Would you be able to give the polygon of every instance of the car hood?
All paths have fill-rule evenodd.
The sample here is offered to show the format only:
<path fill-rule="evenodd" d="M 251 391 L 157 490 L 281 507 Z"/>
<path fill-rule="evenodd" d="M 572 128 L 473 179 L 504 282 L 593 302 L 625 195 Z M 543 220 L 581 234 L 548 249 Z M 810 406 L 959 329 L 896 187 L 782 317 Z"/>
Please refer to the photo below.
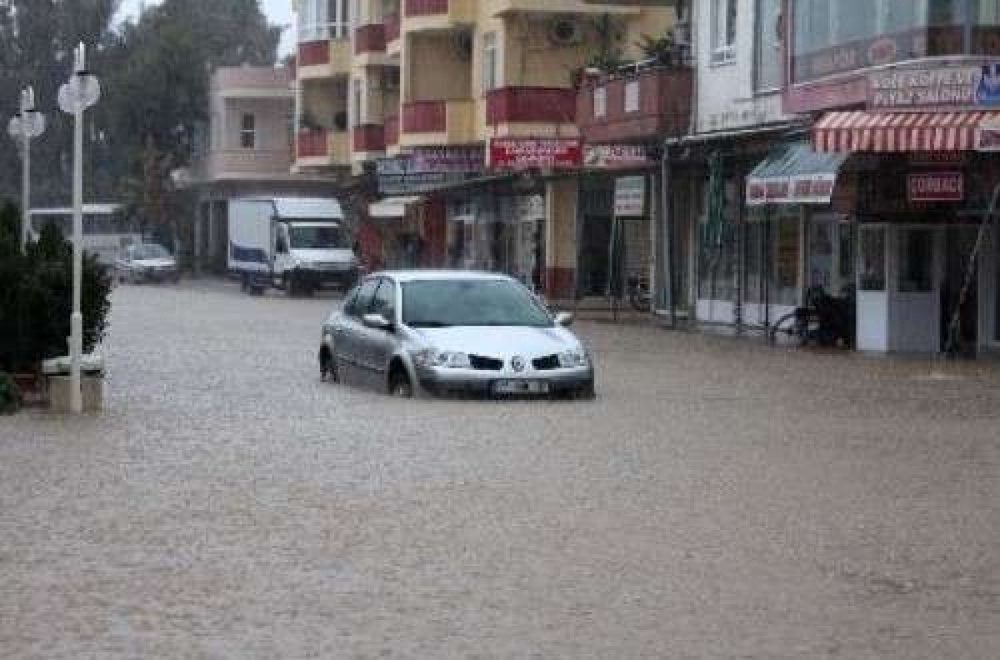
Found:
<path fill-rule="evenodd" d="M 462 326 L 445 328 L 413 328 L 413 332 L 430 346 L 439 350 L 455 351 L 487 357 L 506 358 L 518 355 L 531 358 L 555 354 L 565 351 L 578 348 L 580 343 L 574 335 L 564 327 L 556 326 L 544 328 L 512 326 Z"/>
<path fill-rule="evenodd" d="M 160 268 L 177 266 L 174 258 L 154 258 L 152 259 L 143 259 L 135 260 L 131 263 L 144 267 Z"/>

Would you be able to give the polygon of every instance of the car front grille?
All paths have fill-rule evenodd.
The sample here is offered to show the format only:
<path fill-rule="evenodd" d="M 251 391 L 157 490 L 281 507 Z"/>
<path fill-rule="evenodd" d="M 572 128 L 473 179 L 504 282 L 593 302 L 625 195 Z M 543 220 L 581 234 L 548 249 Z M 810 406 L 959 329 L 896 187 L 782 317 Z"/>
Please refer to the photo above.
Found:
<path fill-rule="evenodd" d="M 499 359 L 473 355 L 470 355 L 469 358 L 472 368 L 476 370 L 493 371 L 501 371 L 503 367 L 503 361 Z"/>
<path fill-rule="evenodd" d="M 558 369 L 560 365 L 558 355 L 550 355 L 534 359 L 532 362 L 534 369 L 540 371 L 544 371 Z"/>

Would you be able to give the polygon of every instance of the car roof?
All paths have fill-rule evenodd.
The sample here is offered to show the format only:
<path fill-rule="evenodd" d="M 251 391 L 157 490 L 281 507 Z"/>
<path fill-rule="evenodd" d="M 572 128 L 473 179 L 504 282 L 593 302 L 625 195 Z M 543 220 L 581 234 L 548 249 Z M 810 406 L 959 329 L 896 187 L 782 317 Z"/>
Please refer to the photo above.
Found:
<path fill-rule="evenodd" d="M 430 269 L 412 269 L 410 270 L 389 270 L 372 273 L 366 278 L 383 277 L 388 277 L 400 282 L 447 280 L 488 281 L 492 280 L 517 281 L 503 273 L 496 273 L 460 270 Z"/>

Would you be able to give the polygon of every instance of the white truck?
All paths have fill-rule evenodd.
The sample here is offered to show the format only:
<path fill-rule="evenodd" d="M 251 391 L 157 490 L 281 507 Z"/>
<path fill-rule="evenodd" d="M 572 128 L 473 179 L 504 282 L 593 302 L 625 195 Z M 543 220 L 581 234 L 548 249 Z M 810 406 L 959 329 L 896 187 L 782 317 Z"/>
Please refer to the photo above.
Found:
<path fill-rule="evenodd" d="M 302 293 L 307 295 L 320 288 L 335 285 L 348 289 L 359 277 L 359 263 L 343 224 L 344 216 L 340 205 L 335 199 L 303 198 L 248 198 L 230 201 L 228 224 L 229 242 L 228 265 L 229 272 L 239 277 L 244 291 L 258 293 L 269 287 L 284 289 L 289 295 Z"/>

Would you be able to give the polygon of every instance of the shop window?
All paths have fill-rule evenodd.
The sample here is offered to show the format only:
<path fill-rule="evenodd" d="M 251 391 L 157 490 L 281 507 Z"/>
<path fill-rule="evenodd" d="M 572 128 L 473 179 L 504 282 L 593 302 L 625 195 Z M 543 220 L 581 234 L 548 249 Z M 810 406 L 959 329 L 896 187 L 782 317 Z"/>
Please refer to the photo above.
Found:
<path fill-rule="evenodd" d="M 886 290 L 886 231 L 884 227 L 865 227 L 860 231 L 860 256 L 861 260 L 860 285 L 860 290 L 870 292 L 882 292 Z"/>
<path fill-rule="evenodd" d="M 854 288 L 856 231 L 856 223 L 839 223 L 838 228 L 839 243 L 838 266 L 838 274 L 842 294 L 847 287 Z"/>
<path fill-rule="evenodd" d="M 833 293 L 834 275 L 834 235 L 836 227 L 836 222 L 832 220 L 822 220 L 814 218 L 809 222 L 809 274 L 808 287 L 817 287 L 828 293 Z"/>
<path fill-rule="evenodd" d="M 934 262 L 933 253 L 934 235 L 932 230 L 926 229 L 915 229 L 899 231 L 899 273 L 898 290 L 903 293 L 925 293 L 933 290 L 933 266 Z"/>
<path fill-rule="evenodd" d="M 801 244 L 800 235 L 800 221 L 798 215 L 790 215 L 776 219 L 772 222 L 773 234 L 773 267 L 770 290 L 771 294 L 770 299 L 773 304 L 794 306 L 798 304 L 800 287 L 799 278 Z"/>

